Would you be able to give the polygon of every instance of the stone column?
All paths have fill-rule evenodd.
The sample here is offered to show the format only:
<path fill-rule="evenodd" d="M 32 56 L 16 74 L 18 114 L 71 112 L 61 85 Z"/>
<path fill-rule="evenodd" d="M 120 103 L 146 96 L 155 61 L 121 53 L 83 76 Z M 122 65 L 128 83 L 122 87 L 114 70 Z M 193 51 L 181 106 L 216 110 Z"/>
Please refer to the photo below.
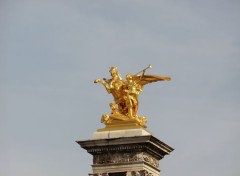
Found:
<path fill-rule="evenodd" d="M 111 131 L 95 132 L 92 140 L 82 141 L 77 141 L 77 143 L 89 153 L 93 155 L 93 162 L 92 167 L 93 173 L 88 175 L 95 176 L 159 176 L 160 174 L 159 162 L 165 155 L 169 154 L 174 150 L 172 148 L 155 137 L 150 133 L 144 129 L 129 129 L 127 130 L 119 130 Z"/>

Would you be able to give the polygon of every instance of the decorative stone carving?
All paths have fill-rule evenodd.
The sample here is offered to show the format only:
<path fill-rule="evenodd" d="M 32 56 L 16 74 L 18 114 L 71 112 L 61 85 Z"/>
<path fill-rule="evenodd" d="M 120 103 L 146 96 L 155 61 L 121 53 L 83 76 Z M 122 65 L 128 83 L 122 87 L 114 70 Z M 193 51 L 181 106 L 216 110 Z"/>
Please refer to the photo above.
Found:
<path fill-rule="evenodd" d="M 133 171 L 131 172 L 127 172 L 127 175 L 125 176 L 142 176 L 144 175 L 140 173 L 142 172 L 137 171 Z"/>
<path fill-rule="evenodd" d="M 99 139 L 83 141 L 76 141 L 80 144 L 82 148 L 86 149 L 89 153 L 93 155 L 93 164 L 92 166 L 93 170 L 93 174 L 89 174 L 89 176 L 159 176 L 160 172 L 159 165 L 159 161 L 166 155 L 173 151 L 171 147 L 159 140 L 153 136 L 145 135 L 141 136 L 121 137 L 103 139 Z"/>
<path fill-rule="evenodd" d="M 143 174 L 143 176 L 154 176 L 154 174 L 146 170 L 144 170 L 140 172 L 144 173 Z"/>
<path fill-rule="evenodd" d="M 157 159 L 145 152 L 134 152 L 130 153 L 120 153 L 108 154 L 104 154 L 94 155 L 93 160 L 93 164 L 103 164 L 118 163 L 122 163 L 135 162 L 142 161 L 149 164 L 150 165 L 156 168 L 160 167 L 159 166 L 159 162 Z"/>
<path fill-rule="evenodd" d="M 157 168 L 159 167 L 159 161 L 157 159 L 146 153 L 143 155 L 143 161 L 144 161 L 149 164 Z"/>
<path fill-rule="evenodd" d="M 124 174 L 126 176 L 157 176 L 155 174 L 150 172 L 146 170 L 141 170 L 139 171 L 130 171 L 126 172 L 126 175 L 123 173 L 121 174 Z M 109 174 L 107 173 L 97 173 L 93 174 L 89 174 L 89 176 L 109 176 Z M 117 173 L 110 173 L 111 176 L 111 174 L 113 175 Z"/>

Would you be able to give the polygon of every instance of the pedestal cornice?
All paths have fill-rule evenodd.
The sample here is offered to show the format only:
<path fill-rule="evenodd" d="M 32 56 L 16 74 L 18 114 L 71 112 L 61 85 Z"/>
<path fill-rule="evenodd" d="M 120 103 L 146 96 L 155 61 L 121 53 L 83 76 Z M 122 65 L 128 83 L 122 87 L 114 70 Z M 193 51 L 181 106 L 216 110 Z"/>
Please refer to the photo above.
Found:
<path fill-rule="evenodd" d="M 170 154 L 174 149 L 169 146 L 151 135 L 147 135 L 149 136 L 144 136 L 124 137 L 117 138 L 103 139 L 92 140 L 80 141 L 76 141 L 81 147 L 87 150 L 87 152 L 93 155 L 100 154 L 108 152 L 125 152 L 140 151 L 144 151 L 150 153 L 150 154 L 155 156 L 158 160 L 162 159 L 165 155 Z"/>

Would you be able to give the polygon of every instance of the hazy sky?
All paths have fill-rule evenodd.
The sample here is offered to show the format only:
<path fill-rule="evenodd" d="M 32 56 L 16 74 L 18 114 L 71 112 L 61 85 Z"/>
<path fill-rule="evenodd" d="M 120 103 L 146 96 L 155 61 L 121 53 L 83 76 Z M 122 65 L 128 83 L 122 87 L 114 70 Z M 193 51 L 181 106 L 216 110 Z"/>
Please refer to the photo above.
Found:
<path fill-rule="evenodd" d="M 0 144 L 0 176 L 53 176 L 88 175 L 91 171 L 92 157 L 74 141 L 91 139 L 93 132 L 104 126 L 100 122 L 101 115 L 110 112 L 108 104 L 113 99 L 101 85 L 96 85 L 92 82 L 97 78 L 110 77 L 108 70 L 110 66 L 117 66 L 122 76 L 128 73 L 136 73 L 151 63 L 153 67 L 147 74 L 163 75 L 173 77 L 171 82 L 159 82 L 146 86 L 140 97 L 140 104 L 139 115 L 148 116 L 148 129 L 158 138 L 175 149 L 172 153 L 161 161 L 161 176 L 240 176 L 240 65 L 240 2 L 236 0 L 185 0 L 181 1 L 167 0 L 108 0 L 89 1 L 72 0 L 0 0 Z"/>

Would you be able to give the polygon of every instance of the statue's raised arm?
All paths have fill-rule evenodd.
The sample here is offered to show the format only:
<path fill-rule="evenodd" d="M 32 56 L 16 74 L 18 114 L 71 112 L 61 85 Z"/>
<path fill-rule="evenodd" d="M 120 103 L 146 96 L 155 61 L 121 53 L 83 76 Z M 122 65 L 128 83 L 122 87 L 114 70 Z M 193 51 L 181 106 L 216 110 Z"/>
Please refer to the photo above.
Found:
<path fill-rule="evenodd" d="M 151 75 L 146 75 L 145 73 L 147 69 L 152 68 L 151 64 L 149 66 L 138 73 L 133 75 L 128 73 L 126 76 L 126 81 L 123 80 L 118 72 L 117 67 L 111 67 L 109 71 L 112 77 L 113 78 L 107 79 L 97 79 L 93 82 L 97 83 L 101 83 L 106 89 L 108 93 L 113 95 L 114 103 L 110 103 L 111 113 L 110 115 L 106 115 L 106 114 L 102 116 L 101 122 L 106 124 L 106 128 L 115 127 L 124 124 L 128 125 L 130 124 L 136 127 L 142 127 L 146 128 L 145 124 L 147 120 L 147 118 L 143 116 L 138 116 L 137 114 L 139 102 L 138 101 L 138 96 L 142 91 L 144 85 L 155 82 L 160 81 L 168 81 L 172 78 L 163 76 Z"/>
<path fill-rule="evenodd" d="M 102 84 L 106 89 L 108 93 L 114 93 L 115 89 L 119 89 L 120 85 L 121 87 L 122 79 L 118 72 L 117 67 L 112 67 L 109 69 L 110 75 L 111 73 L 112 78 L 108 79 L 104 78 L 101 80 L 102 79 L 97 79 L 93 82 L 96 83 L 102 83 Z"/>

